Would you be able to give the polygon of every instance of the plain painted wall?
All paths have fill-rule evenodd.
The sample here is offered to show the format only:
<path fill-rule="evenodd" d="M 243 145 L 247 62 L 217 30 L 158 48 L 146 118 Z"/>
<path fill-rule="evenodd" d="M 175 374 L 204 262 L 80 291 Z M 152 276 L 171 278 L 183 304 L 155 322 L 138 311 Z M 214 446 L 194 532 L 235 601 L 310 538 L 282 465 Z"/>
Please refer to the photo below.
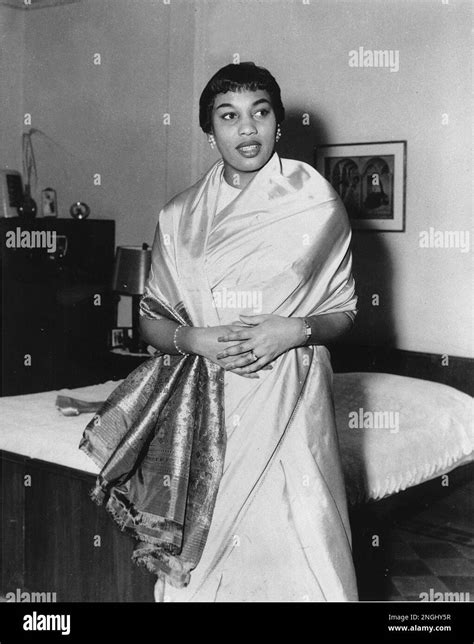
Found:
<path fill-rule="evenodd" d="M 169 5 L 157 0 L 84 0 L 75 4 L 32 11 L 9 12 L 20 37 L 24 19 L 23 92 L 16 88 L 7 107 L 7 122 L 17 124 L 16 109 L 32 114 L 32 125 L 46 134 L 32 137 L 39 170 L 38 191 L 50 184 L 58 191 L 60 216 L 67 217 L 70 204 L 78 199 L 89 203 L 94 217 L 111 217 L 117 221 L 117 244 L 138 244 L 152 240 L 157 213 L 169 198 L 195 181 L 217 157 L 209 148 L 197 120 L 197 102 L 203 86 L 215 69 L 240 57 L 268 67 L 280 83 L 288 117 L 284 123 L 280 154 L 312 162 L 314 145 L 326 143 L 408 140 L 406 227 L 405 233 L 354 233 L 354 262 L 360 300 L 358 326 L 349 342 L 393 345 L 403 349 L 473 356 L 471 309 L 471 254 L 455 249 L 420 249 L 419 233 L 430 228 L 462 231 L 471 229 L 470 93 L 470 2 L 452 0 L 448 5 L 436 0 L 350 0 L 258 0 L 171 0 Z M 348 52 L 361 46 L 367 49 L 399 50 L 400 68 L 395 74 L 384 68 L 350 68 Z M 4 165 L 18 163 L 19 153 L 10 132 L 1 160 Z M 11 55 L 8 79 L 17 75 L 22 41 L 10 35 L 19 56 Z M 127 323 L 127 311 L 122 307 L 119 323 Z M 380 306 L 372 306 L 372 294 L 379 294 Z M 302 114 L 310 114 L 310 125 L 302 125 Z M 101 174 L 101 186 L 94 185 L 94 173 Z M 101 65 L 94 65 L 94 54 L 101 55 Z M 170 125 L 164 124 L 164 114 L 170 114 Z"/>
<path fill-rule="evenodd" d="M 22 80 L 24 53 L 25 12 L 0 4 L 0 59 L 1 63 L 0 74 L 0 167 L 22 171 L 21 139 L 23 128 L 23 114 L 22 110 L 23 96 L 23 84 Z"/>
<path fill-rule="evenodd" d="M 28 12 L 26 17 L 24 110 L 32 114 L 32 125 L 45 133 L 33 137 L 42 188 L 47 184 L 57 188 L 60 217 L 69 217 L 69 206 L 76 201 L 86 201 L 92 209 L 91 217 L 114 218 L 117 223 L 117 244 L 135 244 L 152 240 L 157 211 L 173 193 L 189 184 L 191 173 L 189 153 L 190 125 L 189 120 L 190 84 L 193 78 L 192 57 L 193 45 L 186 40 L 193 34 L 192 3 L 168 6 L 152 0 L 142 0 L 138 3 L 127 0 L 87 0 L 78 3 Z M 178 68 L 180 83 L 175 83 L 172 75 Z M 166 125 L 164 115 L 171 112 L 171 125 Z"/>

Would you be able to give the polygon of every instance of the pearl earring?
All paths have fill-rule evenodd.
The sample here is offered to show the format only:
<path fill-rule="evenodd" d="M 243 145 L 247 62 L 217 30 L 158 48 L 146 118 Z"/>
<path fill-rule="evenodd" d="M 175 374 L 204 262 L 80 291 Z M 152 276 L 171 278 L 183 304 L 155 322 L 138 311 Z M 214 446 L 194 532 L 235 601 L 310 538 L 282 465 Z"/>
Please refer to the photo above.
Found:
<path fill-rule="evenodd" d="M 280 125 L 278 125 L 275 138 L 276 140 L 276 142 L 278 142 L 282 135 Z"/>
<path fill-rule="evenodd" d="M 211 133 L 208 137 L 208 141 L 211 148 L 214 149 L 216 145 L 215 139 L 213 135 Z"/>

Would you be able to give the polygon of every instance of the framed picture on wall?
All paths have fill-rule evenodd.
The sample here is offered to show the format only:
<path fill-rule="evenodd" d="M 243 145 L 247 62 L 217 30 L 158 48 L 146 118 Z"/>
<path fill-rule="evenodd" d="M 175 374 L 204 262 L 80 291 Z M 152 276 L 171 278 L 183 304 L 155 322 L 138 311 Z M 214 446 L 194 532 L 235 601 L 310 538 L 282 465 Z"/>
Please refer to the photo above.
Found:
<path fill-rule="evenodd" d="M 315 149 L 315 167 L 331 184 L 339 194 L 346 208 L 353 229 L 383 232 L 403 232 L 405 227 L 406 169 L 406 161 L 407 141 L 388 141 L 382 142 L 321 145 Z"/>

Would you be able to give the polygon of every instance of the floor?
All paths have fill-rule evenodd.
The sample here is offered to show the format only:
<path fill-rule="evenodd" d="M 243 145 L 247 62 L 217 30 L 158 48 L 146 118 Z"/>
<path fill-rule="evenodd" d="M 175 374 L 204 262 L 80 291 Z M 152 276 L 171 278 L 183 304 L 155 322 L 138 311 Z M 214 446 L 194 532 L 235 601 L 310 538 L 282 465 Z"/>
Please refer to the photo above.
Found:
<path fill-rule="evenodd" d="M 455 483 L 443 480 L 447 487 L 442 489 L 442 479 L 412 489 L 405 499 L 401 494 L 394 505 L 390 498 L 356 514 L 353 523 L 354 556 L 359 583 L 360 600 L 405 601 L 474 601 L 474 533 L 473 514 L 474 482 L 472 465 L 464 468 Z"/>

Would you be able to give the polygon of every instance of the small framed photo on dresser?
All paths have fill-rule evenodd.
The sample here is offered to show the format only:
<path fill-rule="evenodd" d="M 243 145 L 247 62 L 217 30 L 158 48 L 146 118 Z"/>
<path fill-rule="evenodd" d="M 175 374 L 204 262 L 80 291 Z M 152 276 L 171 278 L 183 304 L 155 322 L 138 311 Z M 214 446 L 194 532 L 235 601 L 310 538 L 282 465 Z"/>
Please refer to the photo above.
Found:
<path fill-rule="evenodd" d="M 320 145 L 315 150 L 314 166 L 331 184 L 340 196 L 346 208 L 353 229 L 378 232 L 405 232 L 406 169 L 407 141 L 388 141 L 382 142 Z"/>

